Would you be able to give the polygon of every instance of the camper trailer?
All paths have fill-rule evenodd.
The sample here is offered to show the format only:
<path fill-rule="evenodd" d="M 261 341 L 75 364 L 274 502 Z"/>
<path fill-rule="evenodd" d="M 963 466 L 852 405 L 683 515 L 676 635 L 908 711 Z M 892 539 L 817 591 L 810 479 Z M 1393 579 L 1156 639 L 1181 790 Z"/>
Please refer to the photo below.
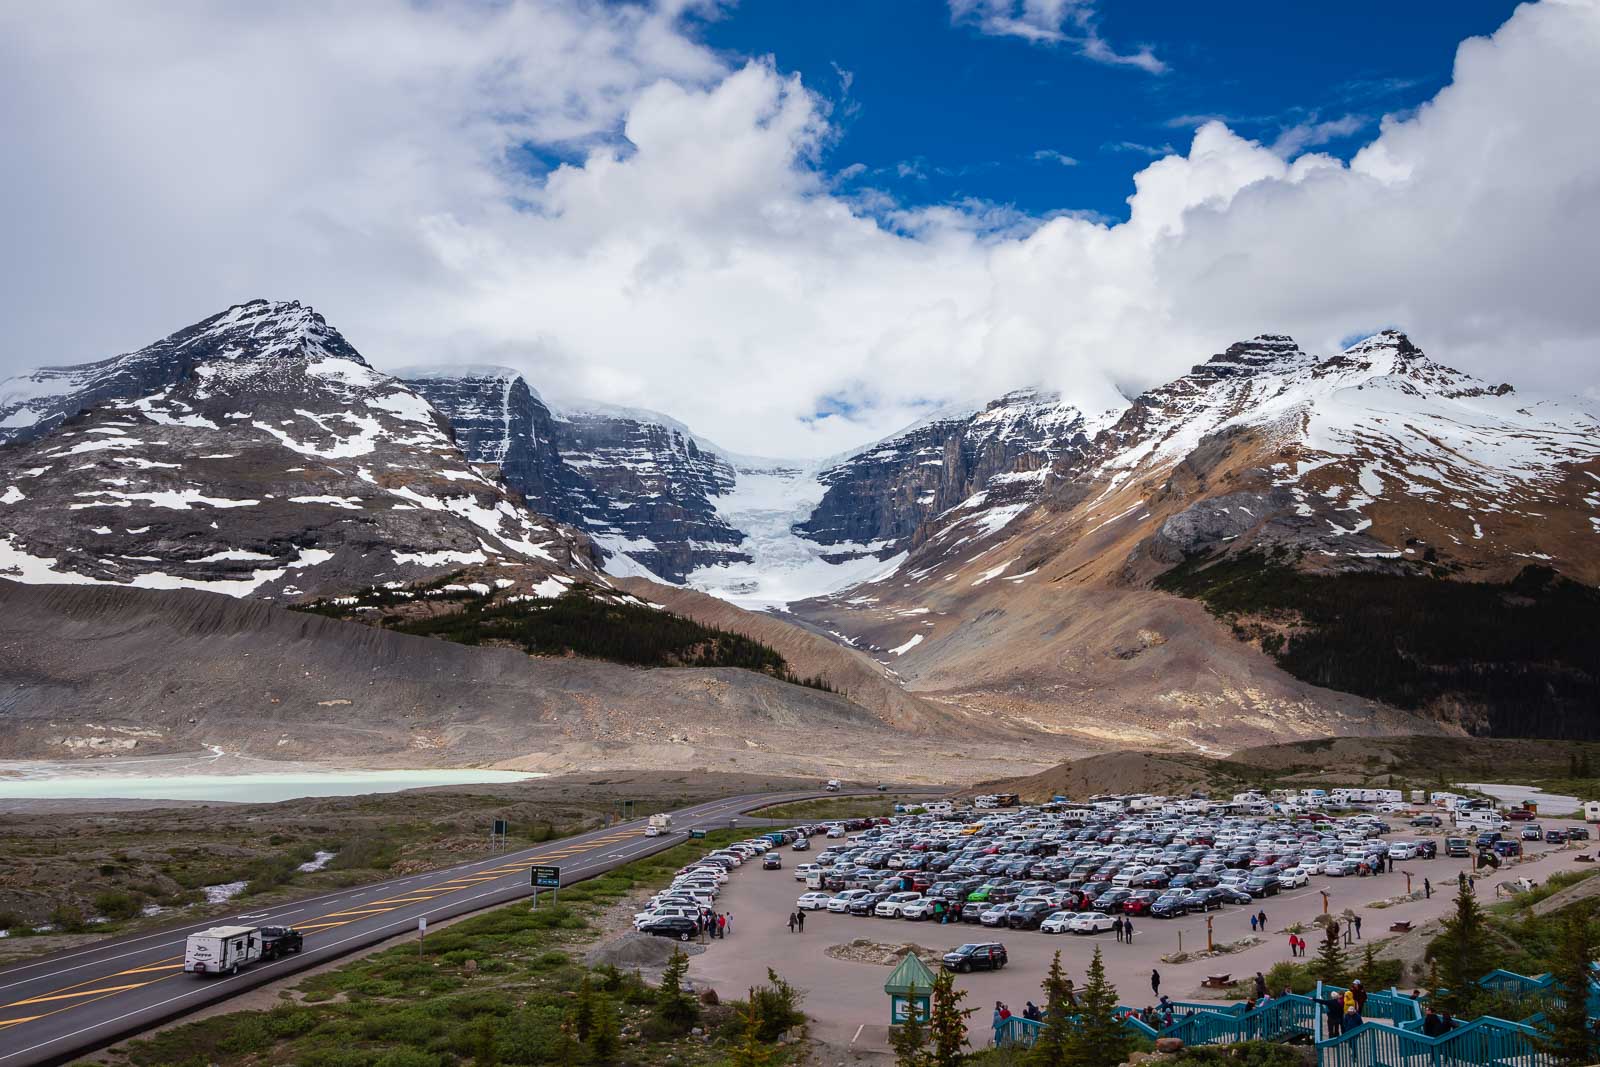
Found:
<path fill-rule="evenodd" d="M 254 962 L 262 957 L 262 940 L 256 927 L 248 926 L 220 926 L 189 935 L 186 944 L 183 967 L 185 972 L 202 975 L 235 974 L 242 967 Z"/>

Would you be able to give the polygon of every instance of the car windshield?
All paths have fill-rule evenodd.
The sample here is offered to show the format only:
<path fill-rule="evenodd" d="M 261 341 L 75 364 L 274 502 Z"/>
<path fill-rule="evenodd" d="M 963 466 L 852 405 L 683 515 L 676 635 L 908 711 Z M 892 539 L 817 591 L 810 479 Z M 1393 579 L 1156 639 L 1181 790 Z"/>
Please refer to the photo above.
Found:
<path fill-rule="evenodd" d="M 957 954 L 969 954 L 978 950 L 979 946 L 975 944 L 962 944 L 956 951 Z"/>

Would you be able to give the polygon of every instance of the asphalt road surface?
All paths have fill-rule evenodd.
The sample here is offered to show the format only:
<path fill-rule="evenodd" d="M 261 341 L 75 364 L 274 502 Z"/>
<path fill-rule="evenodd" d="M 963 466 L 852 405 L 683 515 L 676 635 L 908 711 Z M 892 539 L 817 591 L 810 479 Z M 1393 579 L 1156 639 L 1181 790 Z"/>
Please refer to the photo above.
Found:
<path fill-rule="evenodd" d="M 807 792 L 743 795 L 699 804 L 673 813 L 672 833 L 645 837 L 646 820 L 639 820 L 450 868 L 366 885 L 142 935 L 126 937 L 0 969 L 0 1067 L 60 1063 L 199 1008 L 417 928 L 420 918 L 433 922 L 530 896 L 532 864 L 559 864 L 563 885 L 581 881 L 684 841 L 688 830 L 725 828 L 732 817 L 751 827 L 768 821 L 739 817 L 755 807 L 834 794 Z M 251 965 L 233 976 L 198 977 L 181 970 L 187 934 L 215 926 L 232 925 L 291 925 L 305 933 L 305 948 L 297 955 Z"/>

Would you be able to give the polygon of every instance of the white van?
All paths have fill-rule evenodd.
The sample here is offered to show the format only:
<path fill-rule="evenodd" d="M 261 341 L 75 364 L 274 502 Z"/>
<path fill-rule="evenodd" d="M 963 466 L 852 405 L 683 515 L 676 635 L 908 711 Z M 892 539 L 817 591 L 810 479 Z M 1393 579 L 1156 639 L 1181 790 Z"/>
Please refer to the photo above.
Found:
<path fill-rule="evenodd" d="M 1458 813 L 1456 823 L 1459 828 L 1476 829 L 1482 831 L 1496 830 L 1505 831 L 1510 829 L 1510 823 L 1497 812 L 1490 810 L 1475 810 Z"/>
<path fill-rule="evenodd" d="M 183 967 L 184 972 L 203 975 L 237 973 L 240 968 L 262 958 L 262 941 L 257 928 L 249 926 L 220 926 L 187 937 Z"/>

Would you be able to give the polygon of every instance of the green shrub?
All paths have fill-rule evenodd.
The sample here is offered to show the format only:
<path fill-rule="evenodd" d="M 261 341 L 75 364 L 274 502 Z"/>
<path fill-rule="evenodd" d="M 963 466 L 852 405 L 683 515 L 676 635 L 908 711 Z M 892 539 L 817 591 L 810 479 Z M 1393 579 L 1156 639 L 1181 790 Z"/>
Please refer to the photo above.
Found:
<path fill-rule="evenodd" d="M 141 902 L 128 893 L 119 891 L 106 891 L 97 894 L 94 900 L 95 911 L 100 915 L 115 921 L 131 919 L 140 913 Z"/>

